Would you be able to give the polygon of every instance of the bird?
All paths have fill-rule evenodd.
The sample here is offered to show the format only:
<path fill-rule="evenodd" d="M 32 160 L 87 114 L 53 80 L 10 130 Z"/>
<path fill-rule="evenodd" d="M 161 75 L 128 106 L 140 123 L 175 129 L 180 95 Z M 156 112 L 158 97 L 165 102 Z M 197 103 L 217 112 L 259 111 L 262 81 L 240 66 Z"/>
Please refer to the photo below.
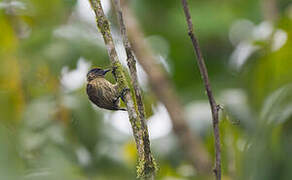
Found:
<path fill-rule="evenodd" d="M 89 100 L 93 103 L 99 107 L 104 109 L 118 111 L 116 110 L 128 111 L 124 108 L 121 108 L 119 104 L 120 104 L 120 99 L 121 97 L 123 101 L 123 97 L 127 89 L 123 89 L 121 93 L 119 90 L 118 83 L 114 84 L 105 79 L 105 74 L 111 70 L 109 69 L 94 68 L 87 72 L 87 83 L 86 90 Z M 115 75 L 114 70 L 113 73 Z"/>

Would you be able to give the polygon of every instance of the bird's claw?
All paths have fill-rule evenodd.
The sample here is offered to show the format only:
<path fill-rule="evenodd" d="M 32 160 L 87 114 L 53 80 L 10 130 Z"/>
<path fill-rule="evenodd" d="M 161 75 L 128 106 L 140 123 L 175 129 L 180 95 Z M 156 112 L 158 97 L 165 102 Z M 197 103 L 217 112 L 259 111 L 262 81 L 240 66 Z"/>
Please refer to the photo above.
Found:
<path fill-rule="evenodd" d="M 115 81 L 117 81 L 117 77 L 116 72 L 117 68 L 118 67 L 114 66 L 112 68 L 112 73 L 115 79 Z"/>
<path fill-rule="evenodd" d="M 126 93 L 130 92 L 130 89 L 128 88 L 124 88 L 121 93 L 121 98 L 124 102 L 125 101 L 125 97 Z"/>

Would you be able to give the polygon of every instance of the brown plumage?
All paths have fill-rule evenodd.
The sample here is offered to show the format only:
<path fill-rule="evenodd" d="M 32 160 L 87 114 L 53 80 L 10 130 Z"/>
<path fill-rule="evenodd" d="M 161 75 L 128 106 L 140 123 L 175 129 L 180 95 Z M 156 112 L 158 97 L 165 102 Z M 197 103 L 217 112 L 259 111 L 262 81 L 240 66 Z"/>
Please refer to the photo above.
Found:
<path fill-rule="evenodd" d="M 122 110 L 126 111 L 126 109 L 122 108 L 120 108 L 119 103 L 119 99 L 122 95 L 123 93 L 118 91 L 118 86 L 117 84 L 113 84 L 105 79 L 104 77 L 106 73 L 110 71 L 111 70 L 103 70 L 99 68 L 95 68 L 91 70 L 90 70 L 87 75 L 87 81 L 88 81 L 86 90 L 89 98 L 91 102 L 92 102 L 99 107 L 102 108 L 110 110 Z"/>

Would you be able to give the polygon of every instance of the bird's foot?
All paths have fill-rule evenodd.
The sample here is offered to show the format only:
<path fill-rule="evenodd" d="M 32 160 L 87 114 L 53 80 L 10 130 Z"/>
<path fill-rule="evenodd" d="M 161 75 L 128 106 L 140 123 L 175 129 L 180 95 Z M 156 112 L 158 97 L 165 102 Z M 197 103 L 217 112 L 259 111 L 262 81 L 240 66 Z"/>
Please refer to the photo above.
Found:
<path fill-rule="evenodd" d="M 130 93 L 130 89 L 128 88 L 124 88 L 121 93 L 120 96 L 123 101 L 125 101 L 125 96 L 129 91 Z"/>
<path fill-rule="evenodd" d="M 117 76 L 116 72 L 117 68 L 118 67 L 114 66 L 112 68 L 112 73 L 115 79 L 116 82 L 117 80 Z"/>

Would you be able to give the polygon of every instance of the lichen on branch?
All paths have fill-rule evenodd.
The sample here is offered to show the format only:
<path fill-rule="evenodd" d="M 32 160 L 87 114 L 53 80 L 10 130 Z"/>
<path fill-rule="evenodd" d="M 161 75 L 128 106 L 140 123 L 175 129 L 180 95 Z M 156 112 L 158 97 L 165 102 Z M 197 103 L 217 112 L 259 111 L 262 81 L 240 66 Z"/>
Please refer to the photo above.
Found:
<path fill-rule="evenodd" d="M 131 95 L 130 91 L 126 91 L 124 97 L 124 101 L 127 107 L 128 114 L 129 116 L 129 120 L 132 126 L 133 134 L 135 140 L 138 153 L 138 157 L 137 176 L 144 179 L 152 179 L 156 170 L 156 165 L 152 156 L 150 149 L 150 144 L 148 134 L 147 127 L 143 127 L 145 122 L 141 120 L 140 115 L 134 103 L 133 97 Z M 128 85 L 124 74 L 122 66 L 117 55 L 110 29 L 110 24 L 106 17 L 102 8 L 100 0 L 89 0 L 89 1 L 96 16 L 97 27 L 101 33 L 104 40 L 112 67 L 115 71 L 115 76 L 120 89 L 121 90 L 128 89 Z"/>

